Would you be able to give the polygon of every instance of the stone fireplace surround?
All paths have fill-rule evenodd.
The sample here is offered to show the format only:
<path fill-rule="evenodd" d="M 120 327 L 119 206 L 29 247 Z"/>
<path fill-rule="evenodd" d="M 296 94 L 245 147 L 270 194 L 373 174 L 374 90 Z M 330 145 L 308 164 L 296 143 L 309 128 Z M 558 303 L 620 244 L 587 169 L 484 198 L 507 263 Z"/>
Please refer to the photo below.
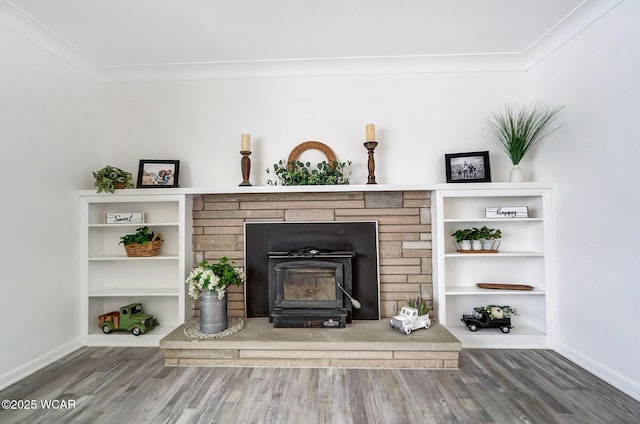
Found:
<path fill-rule="evenodd" d="M 195 195 L 193 199 L 193 264 L 205 259 L 214 261 L 225 255 L 239 266 L 244 266 L 244 222 L 252 222 L 374 221 L 378 222 L 379 241 L 380 317 L 393 316 L 410 298 L 418 296 L 428 299 L 433 297 L 432 270 L 430 191 L 399 190 L 395 191 L 288 192 L 212 194 Z M 229 294 L 229 315 L 234 316 L 246 316 L 244 287 L 232 287 Z M 197 301 L 194 306 L 194 316 L 200 315 Z"/>
<path fill-rule="evenodd" d="M 214 260 L 226 255 L 238 265 L 244 265 L 244 222 L 257 222 L 378 221 L 380 301 L 380 320 L 359 320 L 343 329 L 272 328 L 267 318 L 247 318 L 244 330 L 219 340 L 194 342 L 183 335 L 183 324 L 161 340 L 160 345 L 164 352 L 166 366 L 246 366 L 372 368 L 457 369 L 461 344 L 453 335 L 435 321 L 429 330 L 411 337 L 390 329 L 386 318 L 395 314 L 411 297 L 422 296 L 430 300 L 433 296 L 430 191 L 407 186 L 375 186 L 281 187 L 248 187 L 246 192 L 210 194 L 193 193 L 193 239 L 194 264 L 203 259 Z M 231 316 L 246 316 L 244 287 L 233 287 L 229 296 L 229 311 Z"/>

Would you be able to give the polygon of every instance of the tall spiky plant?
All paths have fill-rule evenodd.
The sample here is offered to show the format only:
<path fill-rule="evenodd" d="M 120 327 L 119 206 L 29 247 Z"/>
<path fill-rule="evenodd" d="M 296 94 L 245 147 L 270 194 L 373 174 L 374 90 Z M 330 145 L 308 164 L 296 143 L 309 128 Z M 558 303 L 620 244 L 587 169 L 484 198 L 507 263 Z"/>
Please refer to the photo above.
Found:
<path fill-rule="evenodd" d="M 534 104 L 518 106 L 506 105 L 501 113 L 492 113 L 493 119 L 489 121 L 492 136 L 491 140 L 495 142 L 500 148 L 506 152 L 514 165 L 518 165 L 528 151 L 563 125 L 550 129 L 549 127 L 555 120 L 564 106 L 551 109 L 538 103 Z"/>

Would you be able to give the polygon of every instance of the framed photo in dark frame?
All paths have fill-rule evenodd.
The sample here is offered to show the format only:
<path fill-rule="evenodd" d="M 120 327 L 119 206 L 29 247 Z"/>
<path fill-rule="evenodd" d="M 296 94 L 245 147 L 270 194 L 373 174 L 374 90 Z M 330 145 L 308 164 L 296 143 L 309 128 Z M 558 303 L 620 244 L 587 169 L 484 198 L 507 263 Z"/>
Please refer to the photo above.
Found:
<path fill-rule="evenodd" d="M 480 152 L 473 152 L 449 154 L 445 154 L 446 176 L 447 183 L 462 183 L 485 182 L 491 182 L 489 155 L 489 151 L 482 151 Z"/>
<path fill-rule="evenodd" d="M 139 165 L 137 184 L 137 188 L 174 188 L 179 187 L 179 170 L 180 160 L 155 160 L 141 159 Z"/>

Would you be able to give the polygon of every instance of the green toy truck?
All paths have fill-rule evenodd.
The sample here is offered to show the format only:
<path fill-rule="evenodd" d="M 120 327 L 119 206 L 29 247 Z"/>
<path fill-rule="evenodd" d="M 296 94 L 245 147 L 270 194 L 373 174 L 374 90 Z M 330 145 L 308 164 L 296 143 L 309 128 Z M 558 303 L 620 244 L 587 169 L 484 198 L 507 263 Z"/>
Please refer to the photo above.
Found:
<path fill-rule="evenodd" d="M 121 307 L 119 311 L 113 311 L 99 316 L 99 326 L 106 335 L 114 331 L 130 331 L 133 335 L 137 336 L 158 326 L 159 322 L 155 316 L 145 314 L 141 303 L 134 303 Z"/>

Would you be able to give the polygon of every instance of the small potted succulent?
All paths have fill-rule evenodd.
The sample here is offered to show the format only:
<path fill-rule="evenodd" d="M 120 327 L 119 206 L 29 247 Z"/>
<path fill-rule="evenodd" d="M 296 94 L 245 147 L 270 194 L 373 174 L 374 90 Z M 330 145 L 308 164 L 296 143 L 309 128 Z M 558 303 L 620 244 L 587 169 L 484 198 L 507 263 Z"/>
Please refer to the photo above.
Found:
<path fill-rule="evenodd" d="M 412 307 L 418 310 L 418 315 L 424 315 L 429 314 L 432 309 L 432 301 L 426 299 L 421 296 L 415 298 L 411 298 L 407 301 L 408 306 Z"/>
<path fill-rule="evenodd" d="M 132 180 L 132 174 L 115 167 L 108 165 L 97 171 L 92 171 L 95 181 L 95 185 L 98 193 L 104 192 L 113 193 L 115 189 L 133 188 L 134 186 Z"/>

